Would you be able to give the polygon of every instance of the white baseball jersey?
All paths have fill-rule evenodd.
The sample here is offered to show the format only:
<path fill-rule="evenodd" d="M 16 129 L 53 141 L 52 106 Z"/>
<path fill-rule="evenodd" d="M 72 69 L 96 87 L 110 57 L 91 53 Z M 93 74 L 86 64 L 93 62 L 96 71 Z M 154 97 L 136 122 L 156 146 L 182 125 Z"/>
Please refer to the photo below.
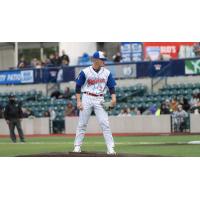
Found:
<path fill-rule="evenodd" d="M 116 84 L 114 80 L 110 71 L 103 67 L 97 72 L 94 70 L 92 66 L 90 66 L 81 71 L 76 81 L 76 85 L 80 88 L 83 93 L 86 92 L 97 95 L 96 97 L 87 94 L 83 94 L 82 99 L 83 110 L 80 111 L 79 116 L 79 120 L 76 132 L 76 136 L 74 144 L 76 146 L 81 146 L 83 141 L 86 130 L 87 125 L 92 111 L 94 111 L 100 126 L 101 126 L 107 147 L 108 149 L 114 147 L 114 142 L 110 128 L 108 119 L 108 115 L 106 111 L 104 109 L 102 105 L 104 101 L 104 97 L 98 95 L 104 94 L 106 91 L 107 86 L 110 90 L 110 91 L 114 88 Z"/>
<path fill-rule="evenodd" d="M 81 71 L 78 78 L 77 78 L 76 82 L 81 88 L 81 92 L 87 92 L 92 93 L 97 95 L 104 94 L 106 93 L 107 87 L 110 88 L 114 88 L 115 84 L 116 85 L 115 81 L 112 76 L 112 75 L 109 70 L 104 67 L 101 67 L 100 71 L 96 72 L 93 68 L 94 67 L 90 66 Z"/>

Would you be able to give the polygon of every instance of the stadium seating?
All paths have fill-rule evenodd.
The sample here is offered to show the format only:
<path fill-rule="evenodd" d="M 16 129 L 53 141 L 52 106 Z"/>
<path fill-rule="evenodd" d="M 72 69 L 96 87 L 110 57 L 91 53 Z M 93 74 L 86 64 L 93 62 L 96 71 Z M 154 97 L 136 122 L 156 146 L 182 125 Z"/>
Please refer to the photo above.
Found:
<path fill-rule="evenodd" d="M 118 104 L 114 110 L 109 112 L 110 115 L 114 115 L 119 114 L 119 112 L 122 108 L 126 108 L 127 107 L 131 109 L 131 108 L 138 107 L 144 107 L 142 108 L 147 109 L 153 104 L 157 104 L 155 105 L 160 106 L 162 102 L 168 99 L 170 100 L 176 97 L 179 100 L 183 97 L 189 100 L 191 99 L 193 93 L 195 89 L 200 89 L 200 83 L 196 83 L 194 84 L 179 84 L 167 85 L 159 90 L 157 93 L 149 93 L 147 92 L 147 88 L 145 88 L 145 86 L 138 85 L 129 87 L 117 88 L 116 90 L 118 102 Z"/>
<path fill-rule="evenodd" d="M 144 109 L 148 109 L 151 105 L 156 104 L 154 105 L 160 106 L 161 103 L 167 99 L 171 100 L 171 99 L 175 97 L 179 100 L 180 98 L 184 97 L 189 100 L 191 99 L 193 93 L 195 89 L 200 89 L 200 83 L 194 84 L 179 84 L 167 85 L 159 90 L 160 91 L 156 92 L 149 93 L 146 86 L 139 84 L 127 87 L 116 87 L 117 102 L 117 106 L 113 110 L 109 111 L 109 115 L 118 115 L 123 108 L 128 108 L 132 109 L 136 107 L 138 108 L 142 107 Z M 71 101 L 73 105 L 76 106 L 76 102 L 75 99 L 71 98 L 75 93 L 75 90 L 71 90 L 71 94 L 69 99 L 53 99 L 49 96 L 45 96 L 41 91 L 32 90 L 25 92 L 15 92 L 16 98 L 22 103 L 23 107 L 32 110 L 36 118 L 37 117 L 42 117 L 45 111 L 49 111 L 49 108 L 53 108 L 57 115 L 56 120 L 64 120 L 64 113 L 67 102 Z M 0 103 L 4 108 L 8 100 L 9 92 L 2 92 L 0 95 Z M 110 94 L 107 92 L 105 96 L 105 100 L 108 101 L 110 98 Z"/>
<path fill-rule="evenodd" d="M 55 100 L 48 96 L 44 96 L 41 91 L 40 91 L 30 90 L 32 91 L 24 92 L 17 92 L 13 93 L 16 95 L 17 100 L 21 102 L 23 108 L 29 109 L 32 111 L 33 111 L 35 117 L 42 117 L 44 113 L 44 112 L 49 110 L 49 108 L 53 108 L 55 110 L 56 114 L 56 120 L 60 120 L 64 118 L 64 113 L 66 104 L 70 101 L 71 102 L 74 104 L 76 102 L 72 101 L 63 99 Z M 3 108 L 4 107 L 5 107 L 8 101 L 8 96 L 11 94 L 8 92 L 4 93 L 0 93 L 0 102 Z"/>

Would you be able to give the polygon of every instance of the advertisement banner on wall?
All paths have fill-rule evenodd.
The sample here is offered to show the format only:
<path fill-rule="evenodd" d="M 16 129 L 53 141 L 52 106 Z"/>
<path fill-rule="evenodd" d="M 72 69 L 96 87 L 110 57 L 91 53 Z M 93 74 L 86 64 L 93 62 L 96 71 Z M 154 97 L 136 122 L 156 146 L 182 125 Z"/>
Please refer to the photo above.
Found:
<path fill-rule="evenodd" d="M 184 76 L 185 74 L 185 60 L 172 60 L 168 61 L 162 61 L 144 62 L 139 62 L 138 61 L 136 70 L 137 74 L 137 78 L 146 77 L 153 77 L 172 76 Z"/>
<path fill-rule="evenodd" d="M 159 60 L 161 55 L 167 58 L 177 59 L 180 51 L 181 47 L 185 46 L 189 47 L 188 46 L 192 47 L 195 43 L 196 42 L 145 42 L 143 43 L 144 49 L 144 58 L 147 60 Z"/>
<path fill-rule="evenodd" d="M 76 77 L 75 76 L 75 68 L 73 67 L 69 67 L 59 68 L 61 67 L 57 68 L 56 67 L 52 68 L 48 68 L 44 69 L 45 73 L 44 72 L 43 78 L 44 82 L 49 83 L 47 82 L 57 83 L 55 82 L 59 83 L 64 82 L 74 81 Z"/>
<path fill-rule="evenodd" d="M 142 61 L 143 59 L 143 46 L 142 42 L 122 42 L 121 45 L 121 51 L 122 61 L 125 62 Z"/>
<path fill-rule="evenodd" d="M 189 74 L 188 75 L 190 74 L 193 75 L 200 74 L 200 59 L 196 60 L 185 60 L 185 74 Z"/>
<path fill-rule="evenodd" d="M 106 66 L 107 69 L 112 73 L 113 77 L 118 79 L 119 78 L 135 78 L 136 76 L 136 64 L 134 63 L 130 64 L 126 64 L 110 65 Z M 77 78 L 79 74 L 85 67 L 76 67 L 75 70 L 75 77 Z"/>
<path fill-rule="evenodd" d="M 121 53 L 123 54 L 126 53 L 124 54 L 131 53 L 132 52 L 131 45 L 131 43 L 129 42 L 122 42 L 121 45 Z"/>
<path fill-rule="evenodd" d="M 21 83 L 33 83 L 34 81 L 34 79 L 33 70 L 23 70 L 25 71 L 21 71 Z"/>
<path fill-rule="evenodd" d="M 120 55 L 122 56 L 122 62 L 132 62 L 132 54 L 130 53 L 124 53 Z"/>
<path fill-rule="evenodd" d="M 108 70 L 110 68 L 113 68 L 109 70 L 111 71 L 112 73 L 113 69 L 115 69 L 115 73 L 112 75 L 116 78 L 132 78 L 136 77 L 136 64 L 124 64 L 126 65 L 122 65 L 108 66 Z"/>
<path fill-rule="evenodd" d="M 21 71 L 19 70 L 16 70 L 12 71 L 1 71 L 0 74 L 0 84 L 19 84 L 30 83 L 34 83 L 34 75 L 33 70 L 25 70 Z"/>
<path fill-rule="evenodd" d="M 121 50 L 122 62 L 131 62 L 132 58 L 132 50 L 131 43 L 129 42 L 122 42 L 121 45 Z"/>
<path fill-rule="evenodd" d="M 133 42 L 132 45 L 132 61 L 137 61 L 135 62 L 139 61 L 142 61 L 143 59 L 143 44 L 140 42 Z"/>

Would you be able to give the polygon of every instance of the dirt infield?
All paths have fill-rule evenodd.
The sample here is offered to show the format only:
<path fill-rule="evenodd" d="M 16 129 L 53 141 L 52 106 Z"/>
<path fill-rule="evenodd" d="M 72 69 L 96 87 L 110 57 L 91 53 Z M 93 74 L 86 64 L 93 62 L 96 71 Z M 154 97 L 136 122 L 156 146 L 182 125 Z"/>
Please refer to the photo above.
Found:
<path fill-rule="evenodd" d="M 126 154 L 121 153 L 114 155 L 108 155 L 102 152 L 85 152 L 77 153 L 69 152 L 65 153 L 57 152 L 53 152 L 49 153 L 44 153 L 28 155 L 17 156 L 20 157 L 162 157 L 158 155 L 152 155 L 136 154 Z"/>

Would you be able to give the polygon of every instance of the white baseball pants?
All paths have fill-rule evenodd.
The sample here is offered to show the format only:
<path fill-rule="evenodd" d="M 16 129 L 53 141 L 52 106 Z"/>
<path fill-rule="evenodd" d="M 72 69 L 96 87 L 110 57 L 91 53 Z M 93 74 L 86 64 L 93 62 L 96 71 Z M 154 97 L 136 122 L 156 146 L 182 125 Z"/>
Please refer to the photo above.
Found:
<path fill-rule="evenodd" d="M 114 147 L 114 142 L 109 124 L 108 118 L 108 114 L 107 113 L 103 108 L 101 104 L 103 101 L 104 103 L 104 97 L 96 97 L 85 94 L 83 94 L 82 99 L 83 109 L 79 114 L 79 120 L 76 132 L 75 143 L 74 141 L 74 146 L 81 146 L 83 142 L 84 137 L 89 119 L 93 110 L 94 110 L 96 116 L 99 124 L 103 132 L 103 134 L 107 148 L 111 148 Z"/>

